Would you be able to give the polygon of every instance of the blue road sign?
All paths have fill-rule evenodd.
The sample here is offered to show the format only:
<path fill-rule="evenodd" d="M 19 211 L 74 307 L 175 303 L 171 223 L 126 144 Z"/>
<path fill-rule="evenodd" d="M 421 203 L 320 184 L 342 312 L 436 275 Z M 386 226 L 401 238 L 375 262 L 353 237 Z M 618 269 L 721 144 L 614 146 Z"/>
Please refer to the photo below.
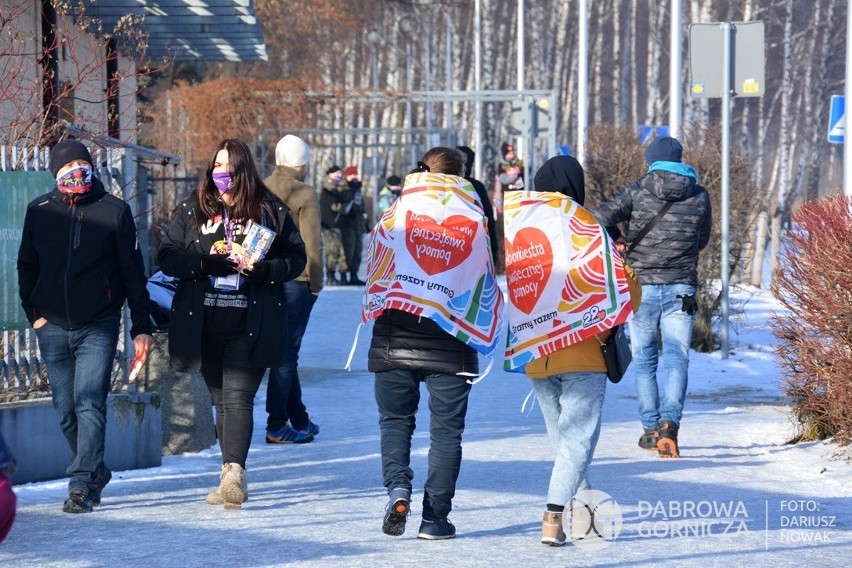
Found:
<path fill-rule="evenodd" d="M 640 143 L 644 144 L 653 138 L 669 136 L 669 125 L 660 125 L 656 126 L 650 125 L 642 125 L 637 127 L 637 135 Z"/>
<path fill-rule="evenodd" d="M 840 144 L 844 143 L 845 133 L 844 134 L 845 114 L 845 97 L 842 95 L 832 95 L 831 100 L 827 140 L 831 143 Z"/>

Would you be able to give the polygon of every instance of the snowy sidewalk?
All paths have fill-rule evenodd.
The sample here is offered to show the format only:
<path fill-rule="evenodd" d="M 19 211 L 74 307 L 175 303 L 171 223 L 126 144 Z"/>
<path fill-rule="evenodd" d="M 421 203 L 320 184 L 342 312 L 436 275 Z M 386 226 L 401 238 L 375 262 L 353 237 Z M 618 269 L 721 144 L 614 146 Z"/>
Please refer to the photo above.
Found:
<path fill-rule="evenodd" d="M 832 459 L 834 446 L 818 443 L 785 446 L 793 431 L 779 389 L 766 318 L 775 305 L 768 293 L 753 290 L 735 295 L 740 300 L 754 294 L 732 326 L 732 354 L 725 362 L 716 355 L 691 354 L 690 387 L 681 435 L 682 459 L 662 460 L 636 446 L 640 431 L 631 375 L 608 388 L 601 439 L 589 474 L 592 485 L 618 502 L 620 526 L 617 536 L 588 545 L 548 548 L 537 541 L 552 458 L 539 409 L 521 415 L 521 405 L 530 388 L 526 378 L 496 370 L 472 390 L 464 443 L 464 457 L 451 519 L 459 531 L 455 540 L 429 542 L 416 540 L 428 443 L 428 412 L 424 393 L 414 445 L 415 494 L 408 529 L 400 538 L 380 533 L 385 496 L 381 483 L 377 414 L 365 361 L 370 329 L 363 329 L 351 372 L 342 371 L 358 320 L 361 289 L 337 288 L 321 293 L 304 341 L 301 363 L 304 402 L 322 431 L 311 445 L 265 445 L 264 384 L 256 402 L 254 440 L 247 466 L 250 497 L 240 512 L 205 505 L 204 495 L 217 484 L 221 463 L 216 447 L 199 454 L 165 457 L 161 468 L 116 473 L 94 514 L 70 515 L 61 512 L 67 480 L 17 486 L 18 517 L 7 540 L 0 547 L 0 564 L 18 567 L 162 566 L 186 568 L 206 566 L 569 566 L 846 566 L 852 554 L 852 463 Z"/>

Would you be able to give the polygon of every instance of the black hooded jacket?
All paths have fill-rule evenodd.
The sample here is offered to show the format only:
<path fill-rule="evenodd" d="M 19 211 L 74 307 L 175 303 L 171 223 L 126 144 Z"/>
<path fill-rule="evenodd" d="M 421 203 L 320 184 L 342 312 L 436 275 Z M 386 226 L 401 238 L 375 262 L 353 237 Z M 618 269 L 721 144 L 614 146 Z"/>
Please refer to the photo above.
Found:
<path fill-rule="evenodd" d="M 132 337 L 142 334 L 151 334 L 150 305 L 143 260 L 137 241 L 135 224 L 128 204 L 106 192 L 102 183 L 93 176 L 91 191 L 79 196 L 72 205 L 64 194 L 56 189 L 32 201 L 27 208 L 17 262 L 19 290 L 23 308 L 31 324 L 41 317 L 67 330 L 74 330 L 101 320 L 118 317 L 126 298 L 130 308 L 132 324 L 130 333 Z"/>
<path fill-rule="evenodd" d="M 472 186 L 480 199 L 487 222 L 490 244 L 492 255 L 495 265 L 497 264 L 499 249 L 499 242 L 494 218 L 493 209 L 485 185 L 479 180 L 472 177 L 473 168 L 475 159 L 475 152 L 467 146 L 459 146 L 456 148 L 466 155 L 466 173 L 465 178 Z"/>

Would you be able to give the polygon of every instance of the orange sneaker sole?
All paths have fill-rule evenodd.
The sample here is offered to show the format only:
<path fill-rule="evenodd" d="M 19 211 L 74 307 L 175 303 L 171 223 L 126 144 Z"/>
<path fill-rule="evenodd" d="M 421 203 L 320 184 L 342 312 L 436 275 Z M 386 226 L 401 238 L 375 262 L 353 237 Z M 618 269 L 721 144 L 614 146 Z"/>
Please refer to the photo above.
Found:
<path fill-rule="evenodd" d="M 680 458 L 679 449 L 677 443 L 675 440 L 668 438 L 660 438 L 657 443 L 657 450 L 660 458 Z"/>

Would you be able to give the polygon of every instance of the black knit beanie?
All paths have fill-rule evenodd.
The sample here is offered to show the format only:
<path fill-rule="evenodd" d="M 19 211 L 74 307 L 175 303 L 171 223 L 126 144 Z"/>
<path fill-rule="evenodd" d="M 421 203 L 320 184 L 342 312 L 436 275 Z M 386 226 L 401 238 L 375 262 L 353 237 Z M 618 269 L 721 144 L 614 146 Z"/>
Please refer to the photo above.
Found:
<path fill-rule="evenodd" d="M 76 160 L 84 160 L 93 166 L 93 160 L 91 154 L 84 144 L 76 140 L 66 140 L 58 143 L 50 150 L 49 170 L 55 177 L 60 169 L 69 162 Z"/>
<path fill-rule="evenodd" d="M 666 137 L 655 138 L 648 147 L 645 152 L 645 160 L 650 166 L 659 161 L 681 162 L 682 156 L 682 146 L 678 140 L 672 137 L 664 136 Z"/>

